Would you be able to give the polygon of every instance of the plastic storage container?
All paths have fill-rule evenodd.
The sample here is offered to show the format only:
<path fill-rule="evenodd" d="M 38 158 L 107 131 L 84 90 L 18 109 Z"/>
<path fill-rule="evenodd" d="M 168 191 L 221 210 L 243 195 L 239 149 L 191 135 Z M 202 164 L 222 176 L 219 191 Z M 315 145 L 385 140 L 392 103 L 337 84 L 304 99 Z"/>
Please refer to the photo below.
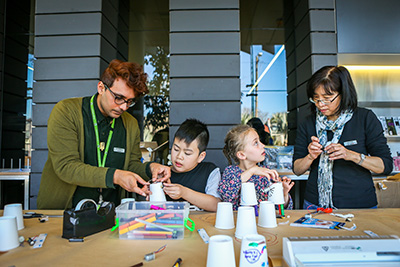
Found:
<path fill-rule="evenodd" d="M 189 202 L 142 202 L 127 202 L 120 205 L 116 208 L 116 214 L 119 226 L 119 237 L 122 239 L 183 239 L 184 237 L 185 220 L 189 215 Z"/>

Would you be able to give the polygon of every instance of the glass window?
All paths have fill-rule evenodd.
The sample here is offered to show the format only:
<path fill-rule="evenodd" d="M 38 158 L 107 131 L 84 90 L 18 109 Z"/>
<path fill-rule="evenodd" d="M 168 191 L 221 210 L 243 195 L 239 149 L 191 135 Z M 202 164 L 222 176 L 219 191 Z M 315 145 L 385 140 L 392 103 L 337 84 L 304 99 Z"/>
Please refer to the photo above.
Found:
<path fill-rule="evenodd" d="M 251 117 L 258 117 L 265 124 L 265 128 L 270 134 L 272 139 L 269 144 L 280 145 L 287 145 L 287 100 L 286 77 L 286 60 L 284 44 L 283 11 L 283 1 L 240 1 L 240 8 L 241 30 L 241 61 L 242 123 L 246 123 Z"/>

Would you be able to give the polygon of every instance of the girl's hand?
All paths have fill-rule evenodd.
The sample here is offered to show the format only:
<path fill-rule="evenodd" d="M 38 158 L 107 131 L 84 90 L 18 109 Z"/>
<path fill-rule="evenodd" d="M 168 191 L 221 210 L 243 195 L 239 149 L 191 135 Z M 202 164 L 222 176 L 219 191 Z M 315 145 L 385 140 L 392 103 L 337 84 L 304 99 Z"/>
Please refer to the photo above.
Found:
<path fill-rule="evenodd" d="M 319 142 L 319 139 L 317 137 L 313 136 L 312 135 L 311 140 L 312 141 L 308 146 L 308 151 L 311 159 L 314 160 L 323 152 L 322 150 L 322 146 Z"/>
<path fill-rule="evenodd" d="M 290 180 L 292 179 L 286 177 L 285 175 L 281 180 L 282 180 L 283 191 L 285 196 L 286 196 L 294 185 L 294 182 Z"/>
<path fill-rule="evenodd" d="M 289 200 L 289 192 L 294 185 L 294 182 L 291 181 L 291 179 L 285 176 L 281 178 L 282 183 L 284 196 L 285 204 L 287 207 Z"/>
<path fill-rule="evenodd" d="M 275 181 L 279 181 L 279 175 L 277 171 L 261 167 L 255 166 L 253 175 L 265 176 L 266 177 L 271 180 Z"/>

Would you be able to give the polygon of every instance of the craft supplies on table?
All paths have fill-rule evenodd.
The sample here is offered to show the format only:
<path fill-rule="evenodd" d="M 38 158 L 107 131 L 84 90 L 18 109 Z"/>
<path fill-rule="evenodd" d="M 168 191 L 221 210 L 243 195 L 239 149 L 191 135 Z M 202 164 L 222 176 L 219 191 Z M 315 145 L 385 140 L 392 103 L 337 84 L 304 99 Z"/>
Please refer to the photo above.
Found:
<path fill-rule="evenodd" d="M 189 202 L 144 202 L 128 202 L 122 204 L 116 208 L 117 219 L 119 226 L 119 237 L 122 239 L 183 239 L 186 221 L 189 220 Z"/>

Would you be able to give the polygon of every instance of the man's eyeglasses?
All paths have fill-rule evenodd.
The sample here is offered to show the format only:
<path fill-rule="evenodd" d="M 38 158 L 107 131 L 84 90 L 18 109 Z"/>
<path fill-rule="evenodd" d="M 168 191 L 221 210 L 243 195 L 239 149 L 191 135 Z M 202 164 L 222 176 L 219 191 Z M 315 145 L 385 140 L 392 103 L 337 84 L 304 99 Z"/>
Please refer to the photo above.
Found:
<path fill-rule="evenodd" d="M 332 100 L 321 100 L 310 98 L 309 99 L 310 102 L 314 104 L 317 104 L 318 102 L 324 105 L 328 105 L 332 103 L 339 95 L 338 93 Z"/>
<path fill-rule="evenodd" d="M 112 95 L 113 95 L 115 104 L 120 105 L 124 104 L 125 103 L 129 106 L 127 107 L 132 107 L 136 104 L 136 100 L 135 98 L 126 100 L 122 97 L 118 95 L 116 95 L 103 81 L 103 86 L 104 84 L 105 88 L 109 90 Z"/>

